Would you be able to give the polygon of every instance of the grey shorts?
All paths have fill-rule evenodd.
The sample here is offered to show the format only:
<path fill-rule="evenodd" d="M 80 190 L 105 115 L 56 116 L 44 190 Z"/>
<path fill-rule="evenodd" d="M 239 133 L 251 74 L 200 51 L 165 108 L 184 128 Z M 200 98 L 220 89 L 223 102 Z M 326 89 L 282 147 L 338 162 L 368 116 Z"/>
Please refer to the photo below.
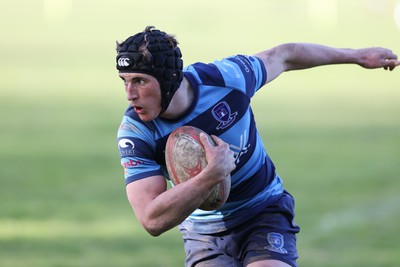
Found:
<path fill-rule="evenodd" d="M 246 266 L 253 262 L 264 260 L 278 260 L 286 263 L 293 267 L 297 266 L 296 262 L 298 255 L 296 245 L 296 235 L 299 231 L 299 227 L 294 223 L 294 202 L 293 198 L 289 193 L 285 192 L 275 203 L 269 206 L 261 213 L 236 228 L 221 233 L 208 235 L 199 234 L 189 231 L 180 225 L 180 230 L 183 235 L 186 255 L 186 267 L 230 266 L 235 267 Z"/>

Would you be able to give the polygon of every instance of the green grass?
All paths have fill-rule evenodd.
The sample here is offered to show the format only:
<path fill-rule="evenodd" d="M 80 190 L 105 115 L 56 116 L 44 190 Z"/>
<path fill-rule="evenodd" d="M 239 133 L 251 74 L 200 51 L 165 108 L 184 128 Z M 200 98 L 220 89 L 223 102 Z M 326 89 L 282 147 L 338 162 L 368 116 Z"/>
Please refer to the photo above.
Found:
<path fill-rule="evenodd" d="M 386 1 L 373 12 L 368 6 L 374 1 L 338 1 L 338 28 L 323 30 L 310 24 L 306 14 L 308 1 L 255 1 L 250 4 L 235 1 L 165 2 L 137 3 L 133 1 L 71 1 L 71 7 L 64 20 L 61 12 L 55 21 L 43 17 L 43 4 L 51 1 L 0 1 L 0 27 L 2 34 L 0 46 L 0 195 L 0 266 L 10 267 L 25 266 L 39 267 L 56 266 L 184 266 L 183 245 L 177 228 L 157 238 L 150 237 L 139 225 L 126 199 L 123 177 L 115 141 L 117 128 L 126 105 L 122 85 L 114 70 L 115 42 L 151 24 L 176 34 L 180 41 L 186 63 L 212 59 L 236 53 L 254 53 L 282 42 L 295 41 L 316 42 L 330 45 L 358 47 L 380 45 L 398 50 L 399 30 L 393 23 L 392 10 L 395 1 Z M 391 73 L 380 70 L 363 70 L 356 66 L 331 66 L 306 71 L 287 73 L 259 92 L 253 102 L 259 128 L 267 148 L 287 188 L 296 198 L 296 220 L 302 229 L 298 239 L 301 266 L 347 267 L 370 266 L 396 266 L 399 261 L 400 180 L 400 122 L 398 116 L 400 112 L 399 69 Z M 236 14 L 237 19 L 227 19 L 224 9 L 230 14 Z"/>

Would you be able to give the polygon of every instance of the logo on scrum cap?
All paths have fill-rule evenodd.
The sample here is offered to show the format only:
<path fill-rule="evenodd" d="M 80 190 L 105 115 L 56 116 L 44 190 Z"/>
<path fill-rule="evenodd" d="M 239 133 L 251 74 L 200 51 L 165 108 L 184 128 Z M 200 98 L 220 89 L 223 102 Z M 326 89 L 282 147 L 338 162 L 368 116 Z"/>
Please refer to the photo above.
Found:
<path fill-rule="evenodd" d="M 130 58 L 126 57 L 122 57 L 118 59 L 118 66 L 122 67 L 126 67 L 130 65 Z"/>
<path fill-rule="evenodd" d="M 120 55 L 117 59 L 117 68 L 119 69 L 123 69 L 131 67 L 134 63 L 134 60 L 131 55 L 127 54 L 122 54 L 124 55 Z"/>

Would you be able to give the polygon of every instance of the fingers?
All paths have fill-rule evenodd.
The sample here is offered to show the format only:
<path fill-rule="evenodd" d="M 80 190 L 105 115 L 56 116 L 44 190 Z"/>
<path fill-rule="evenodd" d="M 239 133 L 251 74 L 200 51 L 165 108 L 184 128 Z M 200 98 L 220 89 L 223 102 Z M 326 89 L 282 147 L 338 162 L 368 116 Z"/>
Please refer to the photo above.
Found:
<path fill-rule="evenodd" d="M 389 70 L 391 71 L 395 69 L 396 67 L 400 65 L 400 61 L 398 59 L 397 55 L 392 52 L 391 50 L 387 50 L 387 55 L 384 55 L 384 60 L 383 67 L 385 70 Z"/>
<path fill-rule="evenodd" d="M 206 152 L 208 163 L 211 160 L 222 163 L 220 165 L 225 169 L 229 169 L 229 172 L 236 168 L 235 161 L 235 157 L 234 152 L 230 149 L 229 144 L 225 142 L 221 139 L 215 135 L 211 135 L 211 141 L 205 133 L 200 133 L 200 140 Z M 213 140 L 215 144 L 211 144 Z"/>
<path fill-rule="evenodd" d="M 395 69 L 396 67 L 400 65 L 400 61 L 398 60 L 392 60 L 390 63 L 389 70 L 391 71 Z"/>
<path fill-rule="evenodd" d="M 358 50 L 360 54 L 359 55 L 362 60 L 360 65 L 364 67 L 370 69 L 378 68 L 382 68 L 386 70 L 394 70 L 400 63 L 397 55 L 390 50 L 385 48 L 377 47 L 373 47 L 369 48 L 363 49 Z"/>
<path fill-rule="evenodd" d="M 218 146 L 224 144 L 226 143 L 221 139 L 218 137 L 214 135 L 211 135 L 211 137 L 216 144 Z"/>
<path fill-rule="evenodd" d="M 201 132 L 199 136 L 201 141 L 204 147 L 204 145 L 211 146 L 219 146 L 225 144 L 226 144 L 223 140 L 218 137 L 214 135 L 211 135 L 212 141 L 216 142 L 214 143 L 216 144 L 212 144 L 212 143 L 209 138 L 208 138 L 206 134 L 202 133 Z"/>
<path fill-rule="evenodd" d="M 233 159 L 235 159 L 234 152 L 230 149 L 229 144 L 225 142 L 221 139 L 218 137 L 214 135 L 211 135 L 211 137 L 214 141 L 216 144 L 216 146 L 223 147 L 227 152 L 227 156 Z"/>
<path fill-rule="evenodd" d="M 386 59 L 384 65 L 384 67 L 382 67 L 386 70 L 390 70 L 391 71 L 395 69 L 396 67 L 400 65 L 400 61 L 399 60 L 391 59 Z"/>
<path fill-rule="evenodd" d="M 199 136 L 200 138 L 200 140 L 202 144 L 204 147 L 208 147 L 213 146 L 210 141 L 210 140 L 207 135 L 202 132 L 201 132 Z"/>

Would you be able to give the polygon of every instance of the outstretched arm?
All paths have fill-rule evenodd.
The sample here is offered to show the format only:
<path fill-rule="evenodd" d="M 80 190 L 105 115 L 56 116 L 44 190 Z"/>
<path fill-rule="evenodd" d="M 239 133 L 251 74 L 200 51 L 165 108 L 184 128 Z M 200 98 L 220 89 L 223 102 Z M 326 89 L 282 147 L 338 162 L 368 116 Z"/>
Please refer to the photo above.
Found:
<path fill-rule="evenodd" d="M 278 77 L 282 73 L 286 71 L 305 69 L 323 65 L 336 64 L 357 64 L 367 69 L 382 68 L 391 70 L 400 65 L 400 61 L 397 59 L 397 55 L 388 49 L 377 47 L 359 49 L 341 48 L 335 48 L 316 44 L 302 43 L 287 43 L 275 47 L 271 49 L 254 54 L 262 60 L 267 70 L 268 75 L 267 79 L 267 83 Z"/>

